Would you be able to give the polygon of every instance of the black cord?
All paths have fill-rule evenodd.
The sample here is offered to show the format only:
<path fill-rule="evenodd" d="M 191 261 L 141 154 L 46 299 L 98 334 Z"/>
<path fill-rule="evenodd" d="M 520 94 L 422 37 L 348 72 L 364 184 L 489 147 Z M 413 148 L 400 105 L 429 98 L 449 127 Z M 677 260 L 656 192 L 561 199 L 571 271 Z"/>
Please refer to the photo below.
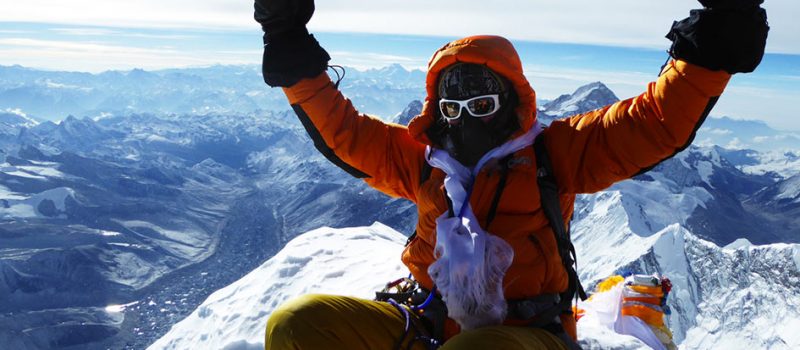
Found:
<path fill-rule="evenodd" d="M 332 70 L 333 70 L 336 75 L 337 79 L 334 85 L 338 90 L 340 83 L 344 78 L 346 74 L 346 71 L 344 67 L 340 65 L 329 65 L 328 67 Z M 339 73 L 339 69 L 341 70 L 341 74 Z"/>
<path fill-rule="evenodd" d="M 663 73 L 664 69 L 668 64 L 672 58 L 671 50 L 666 51 L 667 55 L 668 53 L 667 58 L 664 63 L 661 67 L 659 72 L 658 75 L 659 77 Z"/>
<path fill-rule="evenodd" d="M 498 205 L 503 192 L 505 188 L 509 172 L 510 162 L 513 157 L 513 153 L 505 157 L 501 161 L 502 165 L 501 172 L 501 177 L 498 184 L 493 200 L 491 204 L 488 216 L 486 222 L 485 229 L 488 233 L 491 224 L 495 218 Z"/>

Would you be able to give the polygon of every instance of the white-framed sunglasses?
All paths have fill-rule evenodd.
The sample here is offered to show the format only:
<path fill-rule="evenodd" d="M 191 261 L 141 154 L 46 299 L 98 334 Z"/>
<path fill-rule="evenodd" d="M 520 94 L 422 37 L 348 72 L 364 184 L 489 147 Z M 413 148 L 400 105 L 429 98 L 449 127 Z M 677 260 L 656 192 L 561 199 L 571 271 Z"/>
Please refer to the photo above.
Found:
<path fill-rule="evenodd" d="M 488 116 L 498 111 L 500 107 L 498 94 L 493 94 L 489 95 L 486 95 L 474 97 L 466 100 L 458 100 L 440 99 L 439 106 L 443 117 L 448 120 L 455 120 L 460 118 L 462 109 L 466 108 L 468 114 L 474 117 L 483 117 Z"/>

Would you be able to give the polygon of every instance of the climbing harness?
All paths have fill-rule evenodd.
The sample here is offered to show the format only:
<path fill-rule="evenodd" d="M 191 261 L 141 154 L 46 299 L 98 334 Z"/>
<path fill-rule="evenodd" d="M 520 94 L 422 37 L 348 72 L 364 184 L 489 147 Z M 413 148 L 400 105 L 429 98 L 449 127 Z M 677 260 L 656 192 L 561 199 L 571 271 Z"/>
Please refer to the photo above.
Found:
<path fill-rule="evenodd" d="M 400 350 L 410 335 L 412 337 L 405 349 L 410 349 L 417 342 L 421 342 L 429 350 L 434 350 L 440 347 L 444 339 L 444 323 L 447 317 L 446 308 L 441 300 L 436 297 L 436 289 L 429 291 L 423 288 L 410 275 L 388 283 L 380 292 L 376 292 L 376 301 L 387 302 L 396 308 L 404 318 L 405 323 L 402 336 L 396 342 L 395 349 Z"/>

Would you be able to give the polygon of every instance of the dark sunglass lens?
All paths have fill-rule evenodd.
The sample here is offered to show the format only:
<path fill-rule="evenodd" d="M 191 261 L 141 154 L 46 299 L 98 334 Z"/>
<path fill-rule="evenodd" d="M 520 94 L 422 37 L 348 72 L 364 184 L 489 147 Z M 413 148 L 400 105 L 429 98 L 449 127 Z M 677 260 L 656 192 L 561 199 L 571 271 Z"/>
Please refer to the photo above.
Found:
<path fill-rule="evenodd" d="M 471 112 L 476 115 L 485 115 L 491 113 L 494 109 L 494 100 L 490 97 L 485 97 L 468 102 L 468 107 Z"/>
<path fill-rule="evenodd" d="M 441 105 L 441 110 L 445 117 L 453 118 L 458 116 L 460 110 L 460 106 L 458 103 L 452 102 L 442 102 Z"/>

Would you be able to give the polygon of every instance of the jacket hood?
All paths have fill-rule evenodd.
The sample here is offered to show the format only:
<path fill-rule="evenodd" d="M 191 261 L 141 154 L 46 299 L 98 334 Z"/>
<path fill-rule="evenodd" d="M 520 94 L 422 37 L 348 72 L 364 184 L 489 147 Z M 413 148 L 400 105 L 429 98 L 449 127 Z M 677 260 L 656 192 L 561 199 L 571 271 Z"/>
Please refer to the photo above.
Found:
<path fill-rule="evenodd" d="M 519 105 L 516 109 L 516 114 L 519 119 L 521 129 L 517 133 L 521 134 L 526 132 L 534 125 L 536 118 L 536 100 L 535 93 L 524 74 L 519 56 L 510 41 L 502 37 L 496 36 L 481 35 L 468 37 L 451 42 L 447 44 L 435 52 L 428 65 L 426 80 L 426 95 L 421 114 L 415 117 L 409 122 L 408 129 L 413 138 L 427 145 L 432 145 L 425 132 L 435 123 L 438 116 L 438 93 L 437 84 L 440 73 L 447 67 L 456 63 L 471 63 L 484 65 L 511 82 L 519 98 Z"/>

